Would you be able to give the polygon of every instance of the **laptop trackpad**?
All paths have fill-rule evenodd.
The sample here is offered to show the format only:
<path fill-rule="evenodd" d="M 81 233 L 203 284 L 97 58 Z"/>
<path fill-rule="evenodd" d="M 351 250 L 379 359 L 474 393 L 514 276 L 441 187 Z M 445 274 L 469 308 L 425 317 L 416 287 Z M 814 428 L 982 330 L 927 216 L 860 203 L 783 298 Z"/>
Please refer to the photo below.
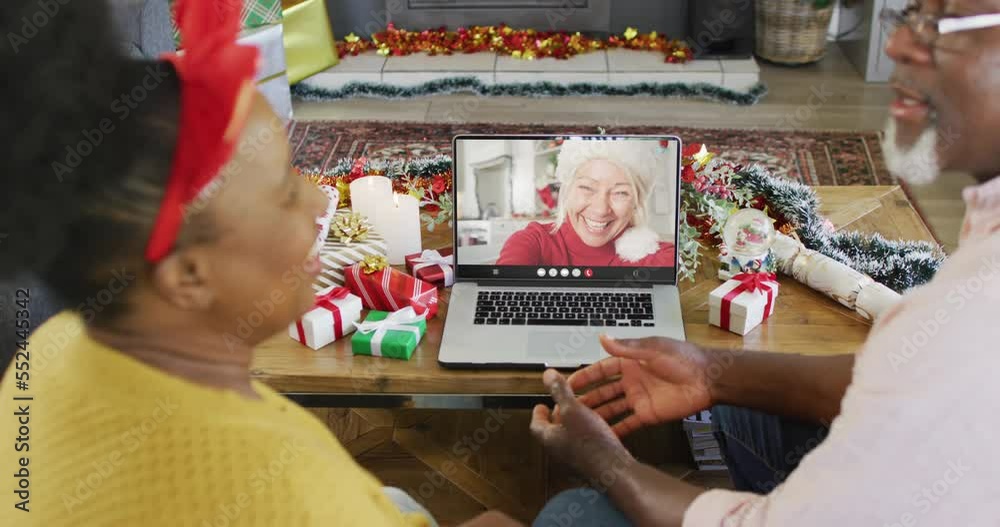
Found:
<path fill-rule="evenodd" d="M 529 332 L 525 345 L 525 357 L 529 363 L 541 364 L 553 368 L 574 368 L 595 362 L 601 358 L 601 348 L 596 334 L 581 327 L 581 331 L 575 331 L 563 329 L 553 330 L 540 329 Z"/>

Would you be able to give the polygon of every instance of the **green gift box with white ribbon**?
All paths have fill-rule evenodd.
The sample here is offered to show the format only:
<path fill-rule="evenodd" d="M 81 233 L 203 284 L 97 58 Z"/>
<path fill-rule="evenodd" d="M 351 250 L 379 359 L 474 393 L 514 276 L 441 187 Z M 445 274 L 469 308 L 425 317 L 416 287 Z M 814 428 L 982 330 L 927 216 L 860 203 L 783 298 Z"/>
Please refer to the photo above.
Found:
<path fill-rule="evenodd" d="M 409 360 L 426 331 L 426 322 L 424 314 L 418 314 L 411 306 L 402 310 L 394 312 L 373 311 L 369 312 L 364 322 L 357 324 L 356 331 L 352 337 L 351 342 L 353 354 Z"/>

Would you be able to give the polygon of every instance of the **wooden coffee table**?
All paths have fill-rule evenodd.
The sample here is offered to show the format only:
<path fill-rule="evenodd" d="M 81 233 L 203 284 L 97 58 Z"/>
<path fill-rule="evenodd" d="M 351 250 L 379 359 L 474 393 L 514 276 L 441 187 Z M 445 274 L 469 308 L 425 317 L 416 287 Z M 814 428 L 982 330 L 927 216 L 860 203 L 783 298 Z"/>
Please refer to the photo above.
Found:
<path fill-rule="evenodd" d="M 553 462 L 528 431 L 531 403 L 548 400 L 537 371 L 456 371 L 441 368 L 436 361 L 449 292 L 443 290 L 441 314 L 428 324 L 428 333 L 410 361 L 351 356 L 348 338 L 315 352 L 280 334 L 259 346 L 253 368 L 255 377 L 308 407 L 333 433 L 362 466 L 386 484 L 403 488 L 425 505 L 443 525 L 457 524 L 485 510 L 499 509 L 528 524 L 547 500 L 565 488 L 582 485 L 567 469 Z M 681 283 L 683 315 L 689 340 L 705 346 L 819 354 L 853 353 L 864 342 L 870 326 L 851 311 L 788 277 L 779 277 L 781 288 L 774 316 L 744 338 L 707 324 L 708 292 L 719 284 L 717 266 L 706 260 L 696 281 Z M 899 187 L 829 187 L 816 189 L 823 203 L 822 212 L 836 227 L 880 233 L 891 239 L 932 240 L 932 235 Z M 627 438 L 626 444 L 636 458 L 680 477 L 692 471 L 690 447 L 679 422 L 643 429 Z M 424 247 L 438 248 L 450 245 L 450 231 L 424 236 Z"/>
<path fill-rule="evenodd" d="M 538 372 L 509 370 L 464 371 L 443 369 L 436 361 L 451 290 L 441 290 L 439 315 L 429 323 L 426 335 L 410 362 L 351 355 L 349 337 L 318 351 L 310 350 L 281 333 L 259 345 L 252 371 L 257 379 L 304 402 L 306 396 L 325 396 L 318 400 L 322 406 L 368 406 L 379 407 L 411 404 L 411 396 L 447 396 L 442 401 L 460 401 L 454 397 L 497 397 L 501 400 L 516 397 L 545 395 Z M 744 337 L 708 325 L 708 292 L 719 285 L 716 262 L 705 260 L 695 281 L 681 283 L 683 316 L 688 340 L 703 346 L 812 354 L 834 354 L 853 353 L 864 342 L 870 326 L 864 319 L 833 301 L 786 276 L 779 277 L 781 288 L 774 315 L 760 327 Z M 837 228 L 880 233 L 890 239 L 933 240 L 932 234 L 898 186 L 860 186 L 856 187 L 820 187 L 816 189 L 822 203 L 821 211 Z M 430 234 L 424 232 L 424 247 L 441 248 L 451 245 L 450 229 Z"/>

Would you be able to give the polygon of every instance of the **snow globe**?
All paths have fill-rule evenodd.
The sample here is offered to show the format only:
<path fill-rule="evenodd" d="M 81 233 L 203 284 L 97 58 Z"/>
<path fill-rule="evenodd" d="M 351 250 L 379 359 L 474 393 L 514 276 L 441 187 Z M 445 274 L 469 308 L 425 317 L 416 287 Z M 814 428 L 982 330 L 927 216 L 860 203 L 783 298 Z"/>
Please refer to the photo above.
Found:
<path fill-rule="evenodd" d="M 763 212 L 756 209 L 742 209 L 730 216 L 722 230 L 722 245 L 720 249 L 720 258 L 719 279 L 727 280 L 740 273 L 747 272 L 774 272 L 776 268 L 776 261 L 771 248 L 776 238 L 774 221 Z"/>

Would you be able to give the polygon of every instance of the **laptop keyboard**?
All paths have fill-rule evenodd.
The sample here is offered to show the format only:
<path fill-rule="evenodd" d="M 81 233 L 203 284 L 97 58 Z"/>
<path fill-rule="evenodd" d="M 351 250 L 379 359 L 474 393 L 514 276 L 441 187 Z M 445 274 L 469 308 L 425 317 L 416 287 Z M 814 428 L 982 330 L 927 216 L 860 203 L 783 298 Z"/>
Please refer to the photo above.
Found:
<path fill-rule="evenodd" d="M 603 326 L 654 327 L 652 294 L 645 292 L 555 292 L 533 291 L 481 291 L 478 294 L 474 321 L 474 325 L 588 326 Z"/>

